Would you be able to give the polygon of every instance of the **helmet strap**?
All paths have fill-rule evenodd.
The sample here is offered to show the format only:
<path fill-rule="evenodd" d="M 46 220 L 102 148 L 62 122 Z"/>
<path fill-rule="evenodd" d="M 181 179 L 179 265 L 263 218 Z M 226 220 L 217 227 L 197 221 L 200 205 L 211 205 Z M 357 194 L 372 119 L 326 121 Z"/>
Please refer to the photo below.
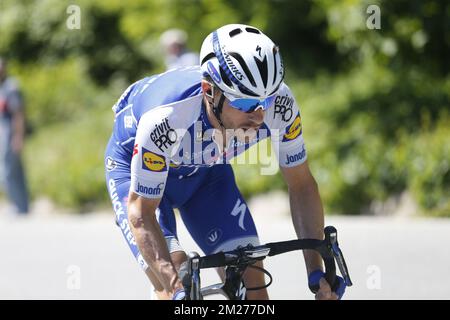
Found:
<path fill-rule="evenodd" d="M 214 100 L 214 90 L 215 86 L 212 86 L 212 93 L 210 97 L 212 100 L 212 107 L 214 115 L 216 118 L 220 126 L 224 129 L 225 129 L 225 127 L 223 123 L 221 118 L 221 114 L 223 109 L 224 99 L 225 101 L 225 97 L 222 92 L 217 105 L 217 107 Z"/>

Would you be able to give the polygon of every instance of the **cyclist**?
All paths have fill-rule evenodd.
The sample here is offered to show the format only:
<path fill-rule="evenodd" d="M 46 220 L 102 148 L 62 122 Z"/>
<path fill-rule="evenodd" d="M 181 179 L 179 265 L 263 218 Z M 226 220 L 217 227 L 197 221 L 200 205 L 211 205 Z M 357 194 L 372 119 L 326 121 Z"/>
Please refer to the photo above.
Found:
<path fill-rule="evenodd" d="M 117 221 L 132 252 L 152 283 L 159 299 L 183 299 L 184 290 L 176 271 L 187 258 L 178 241 L 173 208 L 178 208 L 182 219 L 193 238 L 205 254 L 235 249 L 238 245 L 259 244 L 256 228 L 246 203 L 236 185 L 229 160 L 264 138 L 270 138 L 278 156 L 281 170 L 288 186 L 293 223 L 299 238 L 323 238 L 324 216 L 317 185 L 308 166 L 302 131 L 300 113 L 290 90 L 284 82 L 284 66 L 277 46 L 257 28 L 240 24 L 230 24 L 217 29 L 205 38 L 200 51 L 200 66 L 175 69 L 137 81 L 125 91 L 114 106 L 115 120 L 113 132 L 105 153 L 106 180 Z M 341 278 L 339 288 L 333 292 L 323 277 L 321 258 L 317 253 L 305 251 L 304 255 L 310 286 L 318 299 L 336 299 L 342 296 L 345 286 Z M 264 275 L 254 269 L 247 269 L 243 278 L 247 287 L 257 287 L 264 284 Z M 268 299 L 267 290 L 247 292 L 247 299 Z"/>

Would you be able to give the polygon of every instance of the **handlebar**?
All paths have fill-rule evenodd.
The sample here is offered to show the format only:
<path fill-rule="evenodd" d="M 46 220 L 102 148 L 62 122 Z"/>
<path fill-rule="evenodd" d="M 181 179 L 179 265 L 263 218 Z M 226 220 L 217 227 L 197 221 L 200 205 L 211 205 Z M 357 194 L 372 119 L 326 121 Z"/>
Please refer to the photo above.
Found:
<path fill-rule="evenodd" d="M 300 239 L 269 243 L 263 245 L 257 246 L 248 245 L 231 251 L 217 253 L 201 257 L 195 253 L 190 253 L 186 270 L 189 277 L 184 277 L 183 283 L 186 287 L 190 287 L 192 282 L 192 277 L 197 278 L 197 285 L 199 285 L 199 275 L 200 269 L 213 268 L 231 266 L 243 267 L 251 265 L 257 261 L 265 259 L 268 256 L 273 256 L 297 250 L 315 250 L 320 254 L 324 262 L 325 268 L 325 277 L 334 292 L 339 283 L 336 280 L 336 262 L 347 287 L 352 285 L 352 284 L 342 251 L 340 250 L 337 238 L 337 230 L 333 226 L 329 226 L 324 229 L 325 236 L 324 240 L 312 239 Z"/>

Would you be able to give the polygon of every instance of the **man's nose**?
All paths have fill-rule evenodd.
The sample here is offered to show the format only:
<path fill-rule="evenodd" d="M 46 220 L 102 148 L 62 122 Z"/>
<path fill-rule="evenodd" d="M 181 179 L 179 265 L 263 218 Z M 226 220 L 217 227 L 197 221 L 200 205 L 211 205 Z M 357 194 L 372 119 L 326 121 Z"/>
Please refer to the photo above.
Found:
<path fill-rule="evenodd" d="M 264 120 L 264 115 L 265 111 L 261 109 L 259 109 L 250 113 L 250 120 L 258 126 L 262 124 Z"/>

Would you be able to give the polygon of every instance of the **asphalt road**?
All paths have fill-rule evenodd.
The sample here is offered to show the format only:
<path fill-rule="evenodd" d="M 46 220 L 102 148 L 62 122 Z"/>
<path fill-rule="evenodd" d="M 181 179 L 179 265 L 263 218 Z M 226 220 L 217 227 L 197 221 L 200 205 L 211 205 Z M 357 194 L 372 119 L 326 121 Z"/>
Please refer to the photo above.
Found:
<path fill-rule="evenodd" d="M 150 299 L 151 288 L 144 274 L 135 262 L 119 230 L 114 224 L 112 211 L 110 214 L 95 214 L 82 216 L 66 215 L 33 215 L 27 218 L 14 218 L 0 214 L 0 299 Z M 347 261 L 354 285 L 346 291 L 346 299 L 450 299 L 450 278 L 448 274 L 450 267 L 450 220 L 445 220 L 378 217 L 327 217 L 327 223 L 336 226 L 339 232 L 339 241 Z M 269 289 L 270 297 L 277 299 L 313 299 L 312 295 L 307 289 L 304 263 L 301 253 L 291 253 L 266 259 L 266 267 L 274 277 L 274 283 Z M 294 239 L 294 231 L 289 218 L 285 215 L 262 214 L 254 216 L 262 242 Z M 180 239 L 184 249 L 197 250 L 181 222 L 179 222 Z M 214 271 L 203 271 L 203 284 L 211 284 L 218 279 Z"/>

